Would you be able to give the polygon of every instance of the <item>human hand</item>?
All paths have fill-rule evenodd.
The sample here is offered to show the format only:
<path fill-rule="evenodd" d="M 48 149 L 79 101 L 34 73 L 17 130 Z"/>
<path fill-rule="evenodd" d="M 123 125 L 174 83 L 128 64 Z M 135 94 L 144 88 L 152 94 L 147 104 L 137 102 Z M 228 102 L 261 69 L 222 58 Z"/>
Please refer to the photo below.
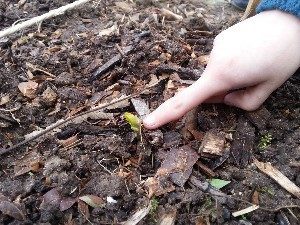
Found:
<path fill-rule="evenodd" d="M 279 11 L 274 10 L 264 12 L 237 24 L 222 32 L 215 38 L 214 45 L 208 64 L 203 74 L 195 83 L 181 91 L 161 105 L 144 119 L 143 123 L 146 128 L 153 129 L 174 120 L 178 119 L 193 108 L 204 102 L 221 102 L 250 111 L 257 109 L 268 97 L 271 93 L 284 83 L 300 66 L 300 20 L 295 16 Z"/>

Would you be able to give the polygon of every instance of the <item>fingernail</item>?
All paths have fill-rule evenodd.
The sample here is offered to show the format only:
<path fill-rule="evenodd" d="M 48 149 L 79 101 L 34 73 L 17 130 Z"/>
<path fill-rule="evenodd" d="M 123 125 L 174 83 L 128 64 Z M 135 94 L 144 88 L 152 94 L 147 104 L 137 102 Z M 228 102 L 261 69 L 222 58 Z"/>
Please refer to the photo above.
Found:
<path fill-rule="evenodd" d="M 144 125 L 151 127 L 153 127 L 156 123 L 155 118 L 152 116 L 150 115 L 146 117 L 143 121 Z"/>

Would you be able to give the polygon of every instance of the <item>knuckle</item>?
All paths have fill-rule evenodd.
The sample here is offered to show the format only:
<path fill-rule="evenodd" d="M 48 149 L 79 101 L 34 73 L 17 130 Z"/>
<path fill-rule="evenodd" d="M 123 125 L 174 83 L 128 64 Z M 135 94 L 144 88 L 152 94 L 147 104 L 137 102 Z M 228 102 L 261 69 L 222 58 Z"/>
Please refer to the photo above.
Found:
<path fill-rule="evenodd" d="M 255 102 L 248 101 L 244 101 L 241 106 L 241 108 L 247 111 L 253 111 L 259 108 L 260 104 L 259 103 L 254 101 Z"/>

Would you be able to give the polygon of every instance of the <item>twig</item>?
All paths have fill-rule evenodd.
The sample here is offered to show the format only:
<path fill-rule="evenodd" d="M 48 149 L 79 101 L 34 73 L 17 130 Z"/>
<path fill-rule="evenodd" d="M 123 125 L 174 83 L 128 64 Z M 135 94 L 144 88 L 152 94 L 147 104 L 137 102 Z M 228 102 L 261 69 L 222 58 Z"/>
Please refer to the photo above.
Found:
<path fill-rule="evenodd" d="M 77 1 L 61 7 L 57 9 L 52 10 L 47 13 L 44 14 L 33 18 L 21 23 L 17 24 L 6 29 L 0 32 L 0 38 L 2 38 L 21 30 L 23 30 L 26 28 L 36 24 L 40 24 L 43 20 L 51 18 L 62 14 L 68 10 L 72 9 L 83 4 L 91 0 L 77 0 Z"/>
<path fill-rule="evenodd" d="M 115 104 L 138 96 L 147 90 L 158 84 L 156 83 L 154 84 L 146 87 L 142 90 L 134 94 L 118 99 L 106 104 L 98 106 L 89 110 L 76 115 L 70 117 L 63 120 L 59 121 L 52 126 L 49 127 L 35 135 L 28 138 L 8 148 L 0 148 L 0 155 L 10 152 L 20 147 L 21 146 L 26 144 L 42 136 L 43 136 L 53 130 L 75 119 L 83 116 L 90 113 L 104 109 L 110 106 Z"/>

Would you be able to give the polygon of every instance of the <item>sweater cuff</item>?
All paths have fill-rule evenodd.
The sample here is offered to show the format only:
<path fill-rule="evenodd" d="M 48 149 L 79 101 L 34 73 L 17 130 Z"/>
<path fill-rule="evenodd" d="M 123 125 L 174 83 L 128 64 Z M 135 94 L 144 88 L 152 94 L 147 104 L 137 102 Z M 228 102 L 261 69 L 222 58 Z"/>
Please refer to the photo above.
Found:
<path fill-rule="evenodd" d="M 272 10 L 280 10 L 294 15 L 300 18 L 300 1 L 298 0 L 262 0 L 258 6 L 256 10 L 257 13 L 259 13 L 263 11 Z"/>

